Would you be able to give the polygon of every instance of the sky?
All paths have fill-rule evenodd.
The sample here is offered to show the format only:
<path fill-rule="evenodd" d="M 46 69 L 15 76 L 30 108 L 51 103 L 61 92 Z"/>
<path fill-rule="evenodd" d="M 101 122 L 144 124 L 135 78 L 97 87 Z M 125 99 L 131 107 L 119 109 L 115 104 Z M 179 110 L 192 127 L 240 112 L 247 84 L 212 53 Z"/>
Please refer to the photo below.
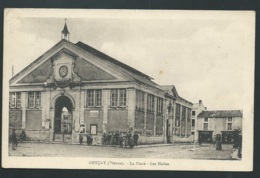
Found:
<path fill-rule="evenodd" d="M 248 13 L 228 12 L 206 12 L 204 13 L 196 11 L 155 11 L 133 11 L 129 12 L 119 11 L 55 11 L 53 10 L 48 13 L 44 10 L 12 11 L 5 11 L 4 44 L 4 58 L 6 70 L 3 75 L 11 76 L 12 72 L 11 69 L 14 65 L 14 74 L 16 74 L 61 40 L 61 31 L 64 26 L 64 19 L 67 18 L 67 24 L 70 34 L 70 41 L 74 43 L 81 41 L 132 67 L 133 67 L 154 78 L 154 82 L 163 85 L 175 85 L 178 94 L 189 101 L 196 103 L 201 99 L 204 105 L 210 110 L 243 109 L 244 103 L 243 96 L 246 92 L 244 86 L 246 81 L 253 78 L 246 77 L 248 71 L 252 66 L 247 67 L 250 61 L 249 58 L 252 53 L 253 37 L 253 21 L 252 14 Z"/>

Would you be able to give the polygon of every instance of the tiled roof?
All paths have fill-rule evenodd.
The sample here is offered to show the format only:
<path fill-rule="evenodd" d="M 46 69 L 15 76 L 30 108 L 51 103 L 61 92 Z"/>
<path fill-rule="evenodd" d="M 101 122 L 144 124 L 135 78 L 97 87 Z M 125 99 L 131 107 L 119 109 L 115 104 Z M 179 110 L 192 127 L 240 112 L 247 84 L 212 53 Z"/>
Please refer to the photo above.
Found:
<path fill-rule="evenodd" d="M 126 72 L 133 78 L 137 81 L 147 84 L 154 87 L 159 88 L 157 83 L 154 82 L 150 80 L 153 79 L 149 76 L 127 65 L 111 57 L 84 43 L 79 41 L 75 45 L 88 52 L 98 57 L 105 62 L 107 62 L 110 64 L 116 65 L 117 68 L 120 67 Z"/>
<path fill-rule="evenodd" d="M 232 117 L 242 117 L 243 115 L 243 114 L 241 110 L 214 110 L 210 111 L 203 111 L 197 116 L 201 118 L 207 118 L 205 117 L 212 118 L 217 118 Z"/>

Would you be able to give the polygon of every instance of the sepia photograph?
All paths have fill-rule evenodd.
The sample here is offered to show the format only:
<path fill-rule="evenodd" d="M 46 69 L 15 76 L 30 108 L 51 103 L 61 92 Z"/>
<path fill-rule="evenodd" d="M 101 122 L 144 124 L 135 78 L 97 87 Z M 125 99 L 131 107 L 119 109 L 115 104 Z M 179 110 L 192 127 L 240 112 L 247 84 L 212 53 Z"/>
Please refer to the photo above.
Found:
<path fill-rule="evenodd" d="M 114 10 L 52 9 L 9 9 L 4 10 L 4 37 L 2 122 L 2 165 L 6 168 L 50 168 L 95 169 L 149 170 L 252 171 L 253 167 L 254 75 L 255 61 L 255 13 L 251 11 L 232 11 Z"/>

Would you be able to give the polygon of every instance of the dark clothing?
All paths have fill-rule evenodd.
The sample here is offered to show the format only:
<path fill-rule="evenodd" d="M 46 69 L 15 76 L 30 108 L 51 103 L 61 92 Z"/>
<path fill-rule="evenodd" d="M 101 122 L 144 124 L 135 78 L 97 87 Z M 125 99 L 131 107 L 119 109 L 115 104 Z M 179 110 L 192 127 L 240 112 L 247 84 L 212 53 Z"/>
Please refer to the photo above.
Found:
<path fill-rule="evenodd" d="M 91 137 L 93 136 L 87 135 L 87 145 L 92 145 L 93 138 Z"/>
<path fill-rule="evenodd" d="M 129 142 L 129 146 L 132 150 L 134 146 L 134 138 L 132 137 L 130 137 Z"/>
<path fill-rule="evenodd" d="M 216 142 L 216 150 L 222 150 L 221 139 L 220 135 L 217 135 Z"/>
<path fill-rule="evenodd" d="M 139 136 L 136 132 L 133 137 L 134 137 L 134 145 L 137 146 L 137 144 Z"/>
<path fill-rule="evenodd" d="M 114 143 L 115 145 L 119 145 L 119 133 L 117 131 L 114 136 Z"/>
<path fill-rule="evenodd" d="M 23 142 L 26 138 L 26 136 L 25 131 L 22 131 L 20 135 L 20 138 Z"/>
<path fill-rule="evenodd" d="M 81 145 L 83 142 L 83 136 L 81 135 L 79 135 L 79 141 Z"/>
<path fill-rule="evenodd" d="M 17 137 L 15 132 L 13 131 L 11 135 L 12 144 L 12 148 L 14 151 L 17 147 L 18 143 Z"/>

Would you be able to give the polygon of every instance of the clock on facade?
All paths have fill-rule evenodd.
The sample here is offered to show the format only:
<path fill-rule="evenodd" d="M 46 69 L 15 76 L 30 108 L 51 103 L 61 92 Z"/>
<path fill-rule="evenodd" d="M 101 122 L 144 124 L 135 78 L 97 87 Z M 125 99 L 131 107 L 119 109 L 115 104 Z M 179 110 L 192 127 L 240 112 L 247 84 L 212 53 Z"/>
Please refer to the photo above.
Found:
<path fill-rule="evenodd" d="M 62 78 L 66 77 L 68 73 L 68 69 L 67 66 L 61 66 L 59 70 L 59 73 Z"/>

